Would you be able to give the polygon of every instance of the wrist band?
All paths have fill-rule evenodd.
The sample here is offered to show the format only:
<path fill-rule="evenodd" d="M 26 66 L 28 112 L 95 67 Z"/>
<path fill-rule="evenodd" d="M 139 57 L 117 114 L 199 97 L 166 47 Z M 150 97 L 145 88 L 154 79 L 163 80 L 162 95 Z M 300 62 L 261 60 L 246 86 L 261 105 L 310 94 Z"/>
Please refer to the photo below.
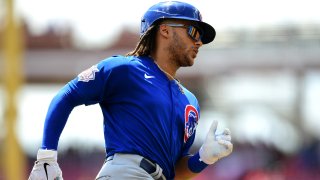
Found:
<path fill-rule="evenodd" d="M 201 172 L 204 169 L 209 165 L 205 163 L 200 159 L 199 151 L 198 153 L 197 153 L 191 157 L 189 158 L 188 163 L 188 167 L 192 172 L 197 173 Z"/>

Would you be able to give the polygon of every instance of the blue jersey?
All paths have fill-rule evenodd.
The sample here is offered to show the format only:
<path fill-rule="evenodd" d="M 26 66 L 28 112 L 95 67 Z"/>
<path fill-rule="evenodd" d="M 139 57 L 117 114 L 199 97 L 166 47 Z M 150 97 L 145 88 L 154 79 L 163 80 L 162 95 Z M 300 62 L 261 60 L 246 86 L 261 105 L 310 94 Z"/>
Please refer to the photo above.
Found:
<path fill-rule="evenodd" d="M 198 123 L 200 109 L 196 97 L 176 80 L 170 80 L 151 58 L 131 56 L 127 57 L 121 56 L 114 56 L 100 62 L 87 70 L 79 74 L 78 77 L 71 81 L 64 87 L 63 91 L 67 92 L 77 98 L 77 105 L 82 104 L 89 105 L 99 103 L 104 117 L 104 132 L 107 157 L 116 153 L 129 153 L 138 154 L 147 158 L 159 164 L 163 169 L 164 175 L 169 179 L 173 179 L 174 175 L 174 166 L 178 159 L 187 155 L 190 148 L 194 140 L 196 127 Z M 50 143 L 50 137 L 44 143 Z"/>

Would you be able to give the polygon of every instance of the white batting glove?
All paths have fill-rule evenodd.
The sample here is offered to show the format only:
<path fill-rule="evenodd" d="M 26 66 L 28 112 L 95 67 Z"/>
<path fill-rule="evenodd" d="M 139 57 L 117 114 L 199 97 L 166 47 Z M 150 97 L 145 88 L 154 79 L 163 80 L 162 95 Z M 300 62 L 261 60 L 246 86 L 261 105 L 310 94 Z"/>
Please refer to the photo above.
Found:
<path fill-rule="evenodd" d="M 51 150 L 47 150 L 39 149 L 37 155 L 37 160 L 34 165 L 28 180 L 63 180 L 62 173 L 62 172 L 57 162 L 57 151 Z"/>
<path fill-rule="evenodd" d="M 219 160 L 220 159 L 227 156 L 231 153 L 233 149 L 233 145 L 231 142 L 231 136 L 230 131 L 229 129 L 225 129 L 222 134 L 216 134 L 218 123 L 217 121 L 213 121 L 213 122 L 207 135 L 203 145 L 201 147 L 199 152 L 200 158 L 204 163 L 208 164 L 212 164 Z"/>

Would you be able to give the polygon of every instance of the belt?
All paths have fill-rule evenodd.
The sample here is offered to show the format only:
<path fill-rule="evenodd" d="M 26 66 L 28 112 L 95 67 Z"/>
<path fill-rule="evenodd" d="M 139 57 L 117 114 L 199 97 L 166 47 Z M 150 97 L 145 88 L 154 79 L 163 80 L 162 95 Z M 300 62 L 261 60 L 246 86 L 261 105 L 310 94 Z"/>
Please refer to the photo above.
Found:
<path fill-rule="evenodd" d="M 143 157 L 141 161 L 140 162 L 139 167 L 141 167 L 143 169 L 155 179 L 158 180 L 166 180 L 165 176 L 162 174 L 162 170 L 159 165 L 152 162 L 146 158 Z M 114 156 L 110 156 L 106 158 L 106 162 L 113 160 Z"/>

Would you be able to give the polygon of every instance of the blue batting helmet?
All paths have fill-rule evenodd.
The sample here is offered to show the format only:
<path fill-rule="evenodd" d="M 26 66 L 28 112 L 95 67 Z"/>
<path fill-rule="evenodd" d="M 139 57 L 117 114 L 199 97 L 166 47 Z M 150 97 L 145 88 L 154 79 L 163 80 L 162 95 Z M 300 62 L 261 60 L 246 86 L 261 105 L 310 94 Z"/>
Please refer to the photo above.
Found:
<path fill-rule="evenodd" d="M 193 21 L 197 22 L 200 27 L 203 31 L 203 34 L 201 39 L 203 44 L 211 43 L 214 39 L 216 34 L 215 30 L 212 26 L 207 23 L 203 22 L 202 19 L 201 15 L 198 9 L 188 3 L 176 1 L 164 1 L 166 2 L 161 2 L 154 5 L 149 8 L 143 16 L 141 20 L 141 24 L 140 37 L 144 34 L 151 25 L 155 24 L 159 21 L 165 19 L 179 19 Z"/>

